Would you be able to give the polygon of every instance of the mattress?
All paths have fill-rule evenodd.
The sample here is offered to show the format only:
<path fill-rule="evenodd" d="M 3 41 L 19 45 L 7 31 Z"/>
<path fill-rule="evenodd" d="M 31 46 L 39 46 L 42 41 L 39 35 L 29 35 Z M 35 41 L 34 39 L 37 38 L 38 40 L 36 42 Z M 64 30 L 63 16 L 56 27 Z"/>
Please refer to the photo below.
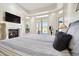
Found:
<path fill-rule="evenodd" d="M 0 40 L 0 56 L 5 56 L 3 55 L 8 56 L 60 56 L 64 55 L 69 56 L 70 55 L 68 51 L 66 50 L 60 52 L 54 49 L 52 45 L 53 45 L 53 43 L 55 36 L 45 35 L 30 34 L 26 34 L 21 37 L 14 38 L 10 39 Z M 79 20 L 77 21 L 76 21 L 70 24 L 68 29 L 67 32 L 66 30 L 67 34 L 71 34 L 73 37 L 70 43 L 70 46 L 69 46 L 71 49 L 72 55 L 77 56 L 79 56 L 79 46 L 78 48 L 79 44 Z"/>
<path fill-rule="evenodd" d="M 28 34 L 24 35 L 25 36 L 15 38 L 2 40 L 0 42 L 0 56 L 56 56 L 69 55 L 68 51 L 60 52 L 54 49 L 52 45 L 53 45 L 54 37 L 56 36 L 44 35 L 31 34 Z"/>
<path fill-rule="evenodd" d="M 0 55 L 1 55 L 5 56 L 3 55 L 8 56 L 57 56 L 62 55 L 62 53 L 54 49 L 52 45 L 53 45 L 54 36 L 46 35 L 42 35 L 30 34 L 26 34 L 28 35 L 23 35 L 25 36 L 15 38 L 2 40 L 0 42 Z"/>

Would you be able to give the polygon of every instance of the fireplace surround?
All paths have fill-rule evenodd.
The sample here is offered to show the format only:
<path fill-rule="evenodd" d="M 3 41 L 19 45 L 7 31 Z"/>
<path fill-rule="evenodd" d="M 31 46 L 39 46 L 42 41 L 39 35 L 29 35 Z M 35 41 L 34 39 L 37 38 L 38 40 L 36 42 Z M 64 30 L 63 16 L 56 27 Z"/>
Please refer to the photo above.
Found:
<path fill-rule="evenodd" d="M 14 38 L 19 36 L 19 29 L 8 29 L 9 34 L 8 35 L 9 40 L 10 38 Z"/>

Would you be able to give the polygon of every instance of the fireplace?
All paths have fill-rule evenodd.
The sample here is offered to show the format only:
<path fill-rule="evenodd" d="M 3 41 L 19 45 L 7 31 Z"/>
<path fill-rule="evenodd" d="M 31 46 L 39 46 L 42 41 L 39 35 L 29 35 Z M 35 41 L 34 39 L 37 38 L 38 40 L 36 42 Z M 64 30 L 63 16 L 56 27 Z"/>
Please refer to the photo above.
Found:
<path fill-rule="evenodd" d="M 19 35 L 19 29 L 11 29 L 7 30 L 9 31 L 9 37 L 8 35 L 9 39 L 12 38 L 20 36 Z"/>

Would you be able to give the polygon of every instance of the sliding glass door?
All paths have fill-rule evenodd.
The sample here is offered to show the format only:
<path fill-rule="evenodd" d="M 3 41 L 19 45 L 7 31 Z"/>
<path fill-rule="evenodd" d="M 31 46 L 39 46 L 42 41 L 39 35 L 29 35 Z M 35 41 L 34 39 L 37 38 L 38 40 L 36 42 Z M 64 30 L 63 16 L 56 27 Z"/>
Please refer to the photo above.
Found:
<path fill-rule="evenodd" d="M 48 34 L 48 22 L 47 21 L 43 21 L 42 24 L 42 34 Z"/>
<path fill-rule="evenodd" d="M 39 19 L 41 20 L 37 20 L 36 25 L 36 33 L 41 34 L 48 34 L 48 21 L 44 19 Z"/>

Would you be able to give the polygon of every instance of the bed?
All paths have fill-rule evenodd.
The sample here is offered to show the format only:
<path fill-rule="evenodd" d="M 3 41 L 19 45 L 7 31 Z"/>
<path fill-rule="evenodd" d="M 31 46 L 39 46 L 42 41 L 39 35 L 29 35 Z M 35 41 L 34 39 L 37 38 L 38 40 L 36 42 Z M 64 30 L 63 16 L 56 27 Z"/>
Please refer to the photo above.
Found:
<path fill-rule="evenodd" d="M 0 55 L 3 56 L 1 55 L 5 56 L 3 55 L 8 56 L 56 56 L 61 55 L 61 52 L 58 51 L 53 48 L 52 43 L 53 45 L 54 36 L 47 35 L 43 35 L 32 34 L 28 34 L 24 35 L 25 36 L 10 39 L 8 39 L 0 41 Z"/>
<path fill-rule="evenodd" d="M 52 45 L 53 45 L 53 43 L 55 36 L 45 35 L 30 34 L 28 34 L 24 35 L 25 36 L 15 38 L 2 40 L 0 42 L 0 56 L 60 56 L 64 55 L 67 56 L 65 55 L 70 56 L 69 52 L 66 50 L 65 50 L 61 52 L 60 52 L 55 49 L 54 49 Z M 78 55 L 79 57 L 79 21 L 77 21 L 73 23 L 72 22 L 68 29 L 67 33 L 72 35 L 73 37 L 73 38 L 70 43 L 70 46 L 68 46 L 72 49 L 71 53 L 72 51 L 72 55 L 76 55 L 77 56 Z"/>

